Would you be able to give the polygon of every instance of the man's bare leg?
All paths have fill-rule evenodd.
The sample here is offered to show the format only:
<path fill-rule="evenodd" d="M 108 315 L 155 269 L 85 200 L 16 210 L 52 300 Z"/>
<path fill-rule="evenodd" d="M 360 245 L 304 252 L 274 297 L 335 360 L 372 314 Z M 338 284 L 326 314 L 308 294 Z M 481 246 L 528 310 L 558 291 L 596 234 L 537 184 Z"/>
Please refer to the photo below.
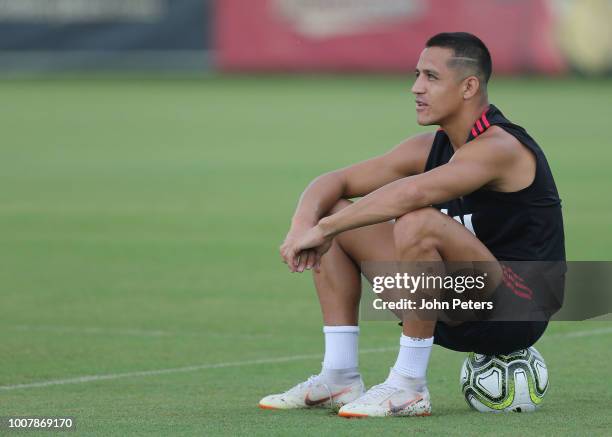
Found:
<path fill-rule="evenodd" d="M 461 224 L 433 208 L 424 208 L 405 215 L 397 220 L 394 227 L 394 240 L 397 259 L 405 262 L 424 261 L 442 261 L 455 262 L 466 261 L 470 262 L 487 261 L 497 261 L 491 253 L 482 243 Z M 403 334 L 407 336 L 422 338 L 432 337 L 435 327 L 435 321 L 422 321 L 414 320 L 403 323 Z"/>
<path fill-rule="evenodd" d="M 358 307 L 361 293 L 359 265 L 365 261 L 392 261 L 399 258 L 403 260 L 443 259 L 449 261 L 489 261 L 495 259 L 479 240 L 459 223 L 430 207 L 407 214 L 394 223 L 388 222 L 360 228 L 342 233 L 335 238 L 332 248 L 323 256 L 320 272 L 313 273 L 325 325 L 334 329 L 326 336 L 332 338 L 326 351 L 345 350 L 331 360 L 337 367 L 327 374 L 333 378 L 318 378 L 305 385 L 301 384 L 282 394 L 268 396 L 259 403 L 262 408 L 302 408 L 310 405 L 305 402 L 304 396 L 323 396 L 327 393 L 335 395 L 348 387 L 352 390 L 330 400 L 329 404 L 342 404 L 358 393 L 363 384 L 356 371 L 357 363 L 356 328 L 343 333 L 343 327 L 357 328 L 358 318 Z M 432 337 L 436 322 L 408 321 L 403 328 L 405 335 L 423 339 Z M 426 414 L 420 403 L 409 408 L 404 413 Z M 349 201 L 340 201 L 330 213 L 350 205 Z"/>
<path fill-rule="evenodd" d="M 360 264 L 363 260 L 378 261 L 392 261 L 395 257 L 393 235 L 393 224 L 389 222 L 360 228 L 342 233 L 335 238 L 329 251 L 323 256 L 319 271 L 312 273 L 322 312 L 325 326 L 352 325 L 356 326 L 358 322 L 358 311 L 361 294 L 361 279 Z M 349 200 L 342 200 L 329 212 L 332 214 L 351 204 Z"/>
<path fill-rule="evenodd" d="M 388 261 L 393 259 L 393 228 L 391 223 L 382 223 L 345 232 L 335 238 L 329 251 L 322 257 L 320 269 L 312 274 L 320 303 L 324 321 L 325 351 L 321 375 L 326 380 L 346 383 L 361 377 L 358 370 L 358 312 L 361 295 L 361 275 L 359 261 L 362 257 Z M 332 214 L 349 205 L 350 201 L 342 200 L 329 212 Z"/>
<path fill-rule="evenodd" d="M 384 223 L 348 231 L 336 237 L 329 251 L 323 256 L 319 271 L 312 274 L 314 279 L 323 315 L 326 347 L 322 370 L 320 374 L 296 386 L 284 393 L 264 397 L 259 404 L 261 408 L 272 409 L 303 408 L 314 406 L 340 406 L 359 398 L 366 390 L 358 370 L 358 311 L 361 294 L 361 279 L 358 260 L 365 259 L 392 260 L 394 256 L 393 247 L 393 224 Z M 350 201 L 342 200 L 331 210 L 330 214 L 350 205 Z"/>
<path fill-rule="evenodd" d="M 425 377 L 432 346 L 436 320 L 404 320 L 403 332 L 400 342 L 400 350 L 397 360 L 385 382 L 372 388 L 365 396 L 343 407 L 338 414 L 345 417 L 366 416 L 405 415 L 409 416 L 430 414 L 431 408 Z M 402 216 L 395 223 L 392 228 L 394 259 L 407 262 L 436 261 L 495 261 L 494 257 L 484 245 L 460 223 L 432 208 L 425 208 Z M 341 247 L 352 256 L 357 255 L 340 241 Z M 360 258 L 364 261 L 371 258 Z"/>

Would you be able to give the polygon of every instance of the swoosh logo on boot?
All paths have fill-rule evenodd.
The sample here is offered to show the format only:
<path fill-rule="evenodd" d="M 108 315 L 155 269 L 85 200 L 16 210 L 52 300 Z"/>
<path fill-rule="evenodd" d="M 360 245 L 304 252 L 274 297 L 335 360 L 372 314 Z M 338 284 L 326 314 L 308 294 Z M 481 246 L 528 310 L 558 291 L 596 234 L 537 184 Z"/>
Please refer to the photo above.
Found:
<path fill-rule="evenodd" d="M 307 406 L 316 406 L 328 401 L 329 401 L 333 398 L 335 398 L 351 391 L 351 387 L 348 387 L 338 392 L 327 397 L 315 400 L 310 399 L 310 392 L 307 393 L 305 397 L 304 402 Z"/>
<path fill-rule="evenodd" d="M 417 398 L 409 401 L 403 404 L 397 405 L 398 406 L 393 405 L 391 401 L 389 399 L 389 407 L 391 414 L 395 414 L 400 413 L 400 412 L 408 407 L 413 405 L 422 400 L 423 400 L 423 397 L 419 397 Z"/>

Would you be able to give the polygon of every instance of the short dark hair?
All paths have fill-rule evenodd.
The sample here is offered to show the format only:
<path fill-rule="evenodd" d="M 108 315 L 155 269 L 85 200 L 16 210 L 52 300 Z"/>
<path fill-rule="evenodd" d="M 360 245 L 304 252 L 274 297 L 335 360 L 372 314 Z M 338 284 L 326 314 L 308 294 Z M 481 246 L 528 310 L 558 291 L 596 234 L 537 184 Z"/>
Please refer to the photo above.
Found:
<path fill-rule="evenodd" d="M 452 49 L 454 53 L 454 58 L 451 62 L 451 67 L 462 67 L 473 71 L 486 86 L 492 74 L 492 61 L 490 53 L 487 47 L 479 38 L 472 34 L 465 32 L 453 32 L 451 33 L 440 33 L 430 38 L 426 43 L 426 47 L 439 47 Z"/>

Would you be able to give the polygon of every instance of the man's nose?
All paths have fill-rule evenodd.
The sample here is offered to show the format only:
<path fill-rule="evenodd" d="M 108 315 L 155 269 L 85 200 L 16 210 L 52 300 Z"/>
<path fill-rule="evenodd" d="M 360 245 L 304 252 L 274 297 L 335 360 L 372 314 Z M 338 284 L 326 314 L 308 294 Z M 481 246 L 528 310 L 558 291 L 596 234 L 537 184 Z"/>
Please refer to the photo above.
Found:
<path fill-rule="evenodd" d="M 421 77 L 417 77 L 414 82 L 411 91 L 414 95 L 422 94 L 425 92 L 423 84 Z"/>

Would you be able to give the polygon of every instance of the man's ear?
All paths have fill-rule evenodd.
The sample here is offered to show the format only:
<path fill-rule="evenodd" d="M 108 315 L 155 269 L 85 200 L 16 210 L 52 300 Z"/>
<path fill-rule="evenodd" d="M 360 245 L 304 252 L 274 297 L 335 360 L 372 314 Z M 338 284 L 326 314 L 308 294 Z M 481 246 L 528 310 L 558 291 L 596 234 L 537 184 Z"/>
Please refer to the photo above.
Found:
<path fill-rule="evenodd" d="M 477 94 L 480 89 L 480 80 L 475 76 L 470 76 L 465 78 L 462 85 L 463 87 L 463 96 L 464 100 L 468 100 L 472 98 Z"/>

